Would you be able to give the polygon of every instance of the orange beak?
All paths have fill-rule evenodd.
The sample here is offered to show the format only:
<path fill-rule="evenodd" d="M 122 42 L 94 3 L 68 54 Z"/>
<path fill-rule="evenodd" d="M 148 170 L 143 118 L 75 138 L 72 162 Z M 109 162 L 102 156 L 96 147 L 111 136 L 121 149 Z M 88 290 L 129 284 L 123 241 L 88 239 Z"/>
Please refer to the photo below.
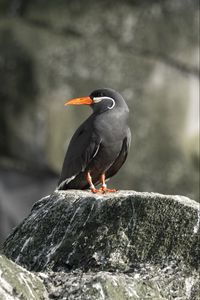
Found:
<path fill-rule="evenodd" d="M 92 99 L 88 96 L 80 98 L 75 98 L 70 100 L 65 103 L 65 107 L 67 105 L 92 105 L 90 104 L 94 103 Z"/>

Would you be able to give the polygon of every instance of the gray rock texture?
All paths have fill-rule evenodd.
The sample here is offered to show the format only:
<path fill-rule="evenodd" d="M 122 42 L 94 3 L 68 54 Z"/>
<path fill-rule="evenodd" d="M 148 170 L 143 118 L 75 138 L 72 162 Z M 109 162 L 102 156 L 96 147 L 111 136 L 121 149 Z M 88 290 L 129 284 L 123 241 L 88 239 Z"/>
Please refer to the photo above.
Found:
<path fill-rule="evenodd" d="M 32 273 L 26 270 L 13 262 L 9 260 L 4 256 L 0 254 L 0 300 L 41 300 L 48 299 L 48 295 L 46 289 L 43 284 L 41 279 Z"/>
<path fill-rule="evenodd" d="M 56 191 L 51 195 L 44 198 L 35 203 L 30 214 L 13 232 L 4 243 L 3 251 L 6 256 L 29 270 L 38 272 L 43 280 L 48 291 L 50 299 L 176 299 L 198 299 L 198 263 L 199 203 L 182 196 L 169 196 L 151 193 L 142 193 L 131 191 L 121 191 L 114 194 L 94 195 L 87 191 L 71 191 Z"/>

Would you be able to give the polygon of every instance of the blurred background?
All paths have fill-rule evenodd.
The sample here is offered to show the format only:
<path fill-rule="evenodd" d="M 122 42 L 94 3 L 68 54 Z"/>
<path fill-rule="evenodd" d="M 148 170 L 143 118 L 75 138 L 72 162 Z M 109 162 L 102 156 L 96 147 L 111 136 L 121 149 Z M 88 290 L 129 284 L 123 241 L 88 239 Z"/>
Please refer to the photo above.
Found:
<path fill-rule="evenodd" d="M 92 111 L 87 107 L 64 107 L 64 102 L 73 97 L 89 95 L 92 90 L 101 87 L 111 87 L 120 92 L 126 100 L 130 109 L 130 123 L 133 139 L 128 160 L 119 173 L 110 181 L 109 186 L 123 189 L 185 195 L 199 201 L 199 66 L 199 3 L 195 0 L 151 0 L 146 1 L 136 0 L 128 1 L 56 0 L 0 0 L 0 244 L 12 228 L 22 220 L 29 212 L 33 203 L 55 189 L 64 157 L 70 138 L 78 126 Z"/>

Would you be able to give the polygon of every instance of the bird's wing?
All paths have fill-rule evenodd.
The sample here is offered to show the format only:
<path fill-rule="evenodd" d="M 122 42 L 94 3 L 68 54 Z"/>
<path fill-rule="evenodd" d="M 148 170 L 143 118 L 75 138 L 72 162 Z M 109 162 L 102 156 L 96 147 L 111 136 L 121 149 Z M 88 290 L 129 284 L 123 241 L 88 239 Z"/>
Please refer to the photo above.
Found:
<path fill-rule="evenodd" d="M 131 133 L 129 127 L 127 130 L 127 134 L 123 141 L 121 150 L 118 156 L 112 165 L 107 171 L 105 175 L 106 175 L 106 178 L 110 178 L 110 177 L 114 176 L 124 163 L 126 160 L 130 146 L 131 142 Z"/>
<path fill-rule="evenodd" d="M 68 183 L 72 180 L 79 174 L 84 171 L 87 166 L 92 158 L 96 155 L 100 146 L 101 141 L 100 139 L 91 128 L 88 128 L 81 125 L 75 133 L 70 142 L 64 161 L 60 178 L 58 184 L 58 189 L 62 189 L 63 186 Z"/>

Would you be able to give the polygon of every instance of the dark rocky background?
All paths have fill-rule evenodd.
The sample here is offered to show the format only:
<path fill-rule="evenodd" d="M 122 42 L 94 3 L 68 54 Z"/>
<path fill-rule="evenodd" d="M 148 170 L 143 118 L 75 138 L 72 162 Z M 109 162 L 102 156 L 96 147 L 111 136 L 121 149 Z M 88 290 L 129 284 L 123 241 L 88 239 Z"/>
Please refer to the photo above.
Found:
<path fill-rule="evenodd" d="M 35 200 L 53 191 L 56 185 L 65 152 L 70 138 L 74 131 L 90 112 L 87 107 L 71 108 L 66 109 L 63 105 L 66 100 L 72 97 L 86 95 L 96 88 L 104 86 L 112 87 L 122 93 L 130 108 L 130 125 L 134 136 L 128 161 L 121 171 L 112 181 L 112 186 L 122 189 L 132 189 L 140 191 L 153 191 L 170 194 L 182 194 L 198 201 L 198 168 L 199 160 L 198 137 L 198 98 L 199 76 L 199 53 L 198 49 L 199 7 L 197 0 L 133 1 L 98 1 L 30 0 L 0 0 L 0 216 L 0 242 L 27 213 Z"/>

